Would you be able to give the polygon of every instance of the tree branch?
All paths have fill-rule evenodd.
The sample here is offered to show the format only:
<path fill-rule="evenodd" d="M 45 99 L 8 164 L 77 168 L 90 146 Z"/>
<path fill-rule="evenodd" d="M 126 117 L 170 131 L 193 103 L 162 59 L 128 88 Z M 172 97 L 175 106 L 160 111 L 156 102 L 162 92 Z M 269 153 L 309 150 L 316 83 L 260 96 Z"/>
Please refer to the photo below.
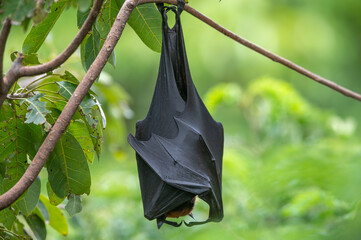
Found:
<path fill-rule="evenodd" d="M 67 103 L 59 117 L 38 151 L 36 155 L 20 180 L 7 192 L 0 196 L 0 210 L 10 206 L 13 203 L 29 188 L 40 172 L 53 149 L 68 125 L 83 99 L 90 89 L 90 88 L 99 75 L 106 63 L 120 37 L 132 11 L 137 6 L 138 0 L 126 0 L 119 12 L 111 29 L 105 41 L 103 46 L 95 60 Z"/>
<path fill-rule="evenodd" d="M 334 90 L 344 95 L 355 99 L 361 102 L 361 95 L 337 84 L 310 71 L 290 61 L 259 46 L 241 37 L 227 29 L 215 22 L 211 19 L 199 12 L 188 5 L 185 5 L 185 10 L 192 15 L 228 37 L 249 48 L 261 54 L 266 57 L 287 67 L 309 78 Z M 176 5 L 178 1 L 174 0 L 140 0 L 138 5 L 148 3 L 167 3 Z"/>
<path fill-rule="evenodd" d="M 15 62 L 12 64 L 18 66 L 12 66 L 5 76 L 3 83 L 3 91 L 0 95 L 0 108 L 7 96 L 7 94 L 11 87 L 20 77 L 27 76 L 33 76 L 49 72 L 60 66 L 62 64 L 72 55 L 79 46 L 90 30 L 98 15 L 102 5 L 103 0 L 96 0 L 91 11 L 83 25 L 76 36 L 64 51 L 58 56 L 54 59 L 46 63 L 40 65 L 23 67 L 22 65 L 22 61 Z M 24 55 L 20 54 L 22 60 Z M 18 65 L 20 62 L 21 66 Z"/>
<path fill-rule="evenodd" d="M 11 20 L 8 18 L 6 18 L 0 36 L 0 94 L 4 93 L 3 92 L 3 60 L 5 48 L 6 42 L 10 31 L 11 25 Z"/>
<path fill-rule="evenodd" d="M 90 30 L 98 15 L 102 5 L 103 0 L 96 0 L 90 13 L 76 36 L 65 50 L 58 56 L 54 59 L 46 63 L 40 65 L 24 67 L 20 69 L 20 76 L 32 76 L 42 74 L 53 70 L 58 67 L 66 61 L 75 51 L 79 46 Z"/>

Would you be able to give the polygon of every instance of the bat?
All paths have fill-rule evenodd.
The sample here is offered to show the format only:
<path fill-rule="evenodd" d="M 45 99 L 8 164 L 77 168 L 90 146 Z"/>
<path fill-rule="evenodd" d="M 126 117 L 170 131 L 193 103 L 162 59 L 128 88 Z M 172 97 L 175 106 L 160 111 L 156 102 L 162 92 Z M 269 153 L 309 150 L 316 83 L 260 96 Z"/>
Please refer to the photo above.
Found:
<path fill-rule="evenodd" d="M 157 219 L 157 225 L 159 229 L 164 223 L 174 226 L 179 226 L 184 222 L 188 227 L 209 222 L 220 222 L 223 218 L 222 185 L 222 163 L 224 139 L 222 124 L 213 120 L 197 92 L 191 77 L 186 54 L 180 18 L 181 13 L 184 7 L 184 0 L 178 0 L 178 7 L 166 7 L 162 4 L 157 4 L 162 16 L 162 35 L 163 39 L 160 63 L 158 76 L 152 100 L 147 116 L 142 120 L 137 122 L 135 136 L 128 134 L 128 142 L 135 151 L 143 205 L 144 215 L 149 220 Z M 178 224 L 167 219 L 191 215 L 195 202 L 196 196 L 209 205 L 209 217 L 204 221 L 181 222 Z M 167 20 L 167 13 L 170 9 L 176 16 L 176 25 L 170 30 Z"/>

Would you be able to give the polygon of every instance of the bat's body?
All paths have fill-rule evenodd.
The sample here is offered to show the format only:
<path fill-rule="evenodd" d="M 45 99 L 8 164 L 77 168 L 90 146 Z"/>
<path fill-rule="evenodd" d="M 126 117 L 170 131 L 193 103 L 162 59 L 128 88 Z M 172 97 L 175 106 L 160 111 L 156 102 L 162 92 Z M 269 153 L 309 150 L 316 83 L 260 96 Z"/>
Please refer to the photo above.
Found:
<path fill-rule="evenodd" d="M 191 215 L 195 205 L 196 199 L 196 197 L 195 196 L 192 200 L 188 201 L 176 208 L 167 213 L 166 216 L 168 218 L 177 218 L 189 215 L 191 216 L 193 215 Z"/>
<path fill-rule="evenodd" d="M 183 221 L 179 223 L 169 221 L 168 218 L 177 218 L 182 216 L 191 215 L 194 205 L 196 196 L 209 205 L 209 212 L 208 219 L 200 222 L 194 221 L 188 223 L 184 222 L 188 227 L 209 222 L 220 222 L 223 217 L 222 188 L 222 162 L 224 138 L 222 124 L 214 120 L 207 110 L 196 89 L 192 80 L 186 55 L 180 18 L 181 13 L 184 7 L 184 0 L 178 0 L 178 8 L 166 7 L 162 4 L 157 4 L 162 15 L 162 31 L 163 37 L 161 58 L 158 77 L 151 105 L 146 118 L 137 122 L 135 136 L 129 134 L 128 141 L 136 152 L 136 156 L 145 218 L 151 220 L 156 219 L 158 228 L 164 223 L 174 226 L 180 226 Z M 167 13 L 171 9 L 176 15 L 176 24 L 171 30 L 168 26 Z"/>

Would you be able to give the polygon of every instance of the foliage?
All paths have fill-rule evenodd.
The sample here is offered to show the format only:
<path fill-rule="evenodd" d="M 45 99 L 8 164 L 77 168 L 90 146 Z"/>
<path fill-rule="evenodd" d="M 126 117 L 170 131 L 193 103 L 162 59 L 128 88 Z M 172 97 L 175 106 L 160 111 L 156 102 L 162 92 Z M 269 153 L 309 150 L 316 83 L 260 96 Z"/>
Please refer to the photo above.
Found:
<path fill-rule="evenodd" d="M 9 235 L 16 237 L 29 235 L 38 239 L 45 239 L 47 234 L 45 224 L 47 223 L 62 235 L 68 235 L 68 225 L 62 211 L 57 207 L 64 202 L 66 211 L 72 216 L 82 211 L 81 195 L 90 193 L 91 179 L 88 163 L 92 163 L 95 158 L 99 159 L 102 150 L 103 130 L 106 125 L 106 119 L 104 113 L 95 93 L 91 91 L 85 97 L 67 129 L 51 154 L 46 164 L 47 176 L 46 186 L 48 197 L 40 194 L 41 182 L 38 178 L 20 199 L 9 208 L 1 212 L 1 233 L 3 238 Z M 52 126 L 59 117 L 65 106 L 79 84 L 79 80 L 69 71 L 60 69 L 26 81 L 21 81 L 10 92 L 12 99 L 6 100 L 1 109 L 0 124 L 0 194 L 9 190 L 23 175 Z M 0 1 L 0 21 L 3 22 L 6 17 L 10 18 L 13 24 L 22 25 L 25 31 L 32 20 L 33 25 L 24 40 L 21 51 L 24 55 L 23 66 L 42 64 L 37 53 L 51 32 L 54 26 L 63 13 L 70 6 L 78 7 L 78 28 L 82 26 L 92 7 L 91 0 L 68 0 L 37 2 L 24 0 L 22 1 Z M 98 54 L 124 1 L 116 0 L 105 0 L 99 16 L 91 31 L 81 45 L 81 58 L 84 69 L 87 71 Z M 154 50 L 160 51 L 160 16 L 154 4 L 137 7 L 131 19 L 130 24 L 145 43 Z M 103 89 L 106 94 L 118 94 L 121 88 L 112 88 L 111 90 Z M 110 100 L 108 106 L 118 107 L 118 100 Z M 115 52 L 107 62 L 115 66 Z M 14 52 L 9 56 L 12 61 L 18 56 L 18 52 Z M 118 115 L 110 118 L 119 120 L 123 117 Z M 120 121 L 116 125 L 119 130 L 123 128 Z M 26 232 L 22 231 L 25 226 Z"/>

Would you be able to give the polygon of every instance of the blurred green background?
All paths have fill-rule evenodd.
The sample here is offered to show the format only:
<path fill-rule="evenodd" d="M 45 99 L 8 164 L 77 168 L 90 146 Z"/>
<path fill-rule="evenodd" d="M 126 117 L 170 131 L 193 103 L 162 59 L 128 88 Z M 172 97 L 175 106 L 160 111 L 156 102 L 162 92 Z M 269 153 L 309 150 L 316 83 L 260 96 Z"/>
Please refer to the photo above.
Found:
<path fill-rule="evenodd" d="M 310 80 L 234 42 L 185 12 L 182 18 L 188 57 L 194 83 L 207 106 L 215 119 L 222 122 L 225 130 L 225 144 L 223 178 L 223 195 L 225 215 L 223 222 L 189 228 L 164 226 L 158 231 L 155 222 L 150 222 L 143 217 L 143 213 L 134 152 L 125 140 L 129 132 L 134 133 L 136 121 L 144 118 L 150 103 L 157 75 L 160 55 L 147 48 L 128 25 L 116 48 L 117 61 L 116 68 L 107 66 L 93 90 L 98 94 L 108 119 L 104 143 L 106 150 L 99 161 L 92 164 L 92 188 L 90 196 L 83 198 L 83 211 L 74 217 L 68 217 L 70 232 L 66 239 L 244 239 L 361 239 L 361 211 L 360 207 L 361 159 L 360 124 L 361 104 Z M 190 5 L 239 35 L 310 70 L 357 92 L 361 92 L 361 2 L 353 0 L 295 0 L 291 1 L 279 0 L 240 0 L 204 1 L 190 0 Z M 61 17 L 39 53 L 42 61 L 51 59 L 63 50 L 76 34 L 76 11 L 70 8 Z M 6 50 L 8 54 L 21 48 L 25 35 L 21 27 L 12 29 L 9 43 Z M 76 53 L 65 66 L 80 78 L 85 74 L 81 66 L 79 53 Z M 195 211 L 195 219 L 204 219 L 207 215 L 207 207 L 199 201 Z M 58 233 L 49 228 L 49 239 L 63 239 Z M 4 69 L 8 69 L 10 63 L 6 61 Z"/>

